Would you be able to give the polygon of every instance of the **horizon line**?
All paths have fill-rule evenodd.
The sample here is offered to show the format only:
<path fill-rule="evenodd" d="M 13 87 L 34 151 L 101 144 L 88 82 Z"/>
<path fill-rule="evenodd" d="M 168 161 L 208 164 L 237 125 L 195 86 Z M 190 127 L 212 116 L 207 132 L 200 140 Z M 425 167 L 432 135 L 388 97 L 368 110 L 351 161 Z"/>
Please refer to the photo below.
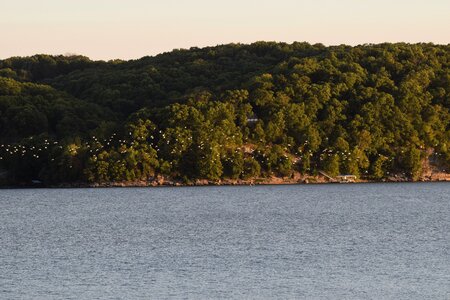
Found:
<path fill-rule="evenodd" d="M 121 58 L 99 59 L 92 58 L 88 55 L 74 52 L 57 53 L 53 54 L 49 53 L 37 53 L 29 55 L 17 55 L 9 56 L 4 58 L 0 57 L 0 61 L 16 58 L 26 58 L 38 56 L 65 57 L 74 57 L 78 56 L 87 58 L 91 61 L 96 62 L 127 61 L 131 61 L 155 57 L 177 51 L 188 51 L 196 49 L 201 49 L 212 48 L 231 45 L 241 45 L 248 46 L 259 43 L 270 43 L 292 45 L 298 43 L 308 44 L 312 46 L 321 45 L 327 48 L 338 47 L 342 46 L 349 47 L 354 47 L 384 45 L 388 44 L 393 45 L 397 44 L 418 45 L 428 44 L 438 46 L 450 46 L 450 43 L 438 43 L 429 41 L 427 42 L 410 42 L 400 41 L 392 42 L 388 41 L 384 42 L 370 42 L 354 44 L 341 43 L 339 44 L 326 44 L 321 42 L 295 41 L 290 42 L 270 40 L 257 40 L 252 42 L 233 42 L 202 46 L 191 46 L 187 48 L 182 47 L 156 53 L 133 58 Z"/>

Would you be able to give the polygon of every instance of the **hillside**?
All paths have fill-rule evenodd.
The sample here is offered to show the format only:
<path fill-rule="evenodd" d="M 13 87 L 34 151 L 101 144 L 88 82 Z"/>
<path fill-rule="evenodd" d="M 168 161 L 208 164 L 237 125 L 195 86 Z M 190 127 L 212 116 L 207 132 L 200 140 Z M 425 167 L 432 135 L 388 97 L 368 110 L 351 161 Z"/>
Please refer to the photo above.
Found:
<path fill-rule="evenodd" d="M 424 176 L 432 178 L 431 170 L 444 175 L 450 171 L 450 45 L 416 44 L 390 44 L 326 47 L 320 44 L 259 42 L 250 45 L 234 44 L 175 51 L 131 61 L 92 61 L 82 56 L 52 56 L 14 57 L 0 61 L 0 171 L 2 184 L 26 184 L 36 179 L 50 185 L 62 183 L 88 182 L 95 183 L 148 181 L 161 176 L 186 182 L 197 180 L 247 180 L 257 178 L 309 176 L 318 174 L 319 170 L 331 175 L 352 174 L 367 180 L 380 180 L 394 178 L 420 179 Z"/>

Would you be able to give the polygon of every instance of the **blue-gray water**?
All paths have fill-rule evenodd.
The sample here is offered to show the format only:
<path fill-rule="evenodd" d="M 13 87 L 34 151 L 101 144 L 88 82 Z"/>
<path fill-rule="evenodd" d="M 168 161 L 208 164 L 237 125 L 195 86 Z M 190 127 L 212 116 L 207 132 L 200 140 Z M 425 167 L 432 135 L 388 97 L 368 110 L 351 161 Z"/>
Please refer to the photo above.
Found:
<path fill-rule="evenodd" d="M 164 188 L 0 190 L 0 299 L 162 299 L 169 298 L 210 299 L 214 298 L 349 299 L 450 299 L 450 183 L 428 183 L 422 184 L 308 185 L 288 186 Z"/>

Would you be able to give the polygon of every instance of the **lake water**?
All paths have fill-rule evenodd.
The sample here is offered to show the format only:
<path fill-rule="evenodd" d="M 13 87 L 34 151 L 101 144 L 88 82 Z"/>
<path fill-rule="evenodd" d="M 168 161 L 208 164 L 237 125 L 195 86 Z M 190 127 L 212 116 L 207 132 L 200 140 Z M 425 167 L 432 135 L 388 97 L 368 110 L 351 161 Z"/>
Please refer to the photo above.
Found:
<path fill-rule="evenodd" d="M 450 183 L 427 183 L 423 184 L 383 184 L 211 187 L 94 189 L 46 189 L 0 190 L 0 299 L 214 299 L 219 298 L 254 299 L 269 298 L 292 299 L 450 299 Z"/>

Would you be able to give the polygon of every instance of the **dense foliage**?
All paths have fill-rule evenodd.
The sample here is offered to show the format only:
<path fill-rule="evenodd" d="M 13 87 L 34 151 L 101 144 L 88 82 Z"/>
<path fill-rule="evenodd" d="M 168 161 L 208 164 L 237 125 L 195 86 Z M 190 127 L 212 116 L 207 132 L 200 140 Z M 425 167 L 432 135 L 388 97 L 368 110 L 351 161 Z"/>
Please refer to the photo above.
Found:
<path fill-rule="evenodd" d="M 234 44 L 198 49 L 180 50 L 132 61 L 95 62 L 81 56 L 50 56 L 16 57 L 0 61 L 0 171 L 9 183 L 26 183 L 32 180 L 40 180 L 49 184 L 80 181 L 99 182 L 148 180 L 158 175 L 189 181 L 196 179 L 220 180 L 225 178 L 242 179 L 272 176 L 290 176 L 294 171 L 313 175 L 322 170 L 333 176 L 344 173 L 376 179 L 402 173 L 415 180 L 421 175 L 423 160 L 428 159 L 446 171 L 450 163 L 450 46 L 427 44 L 390 44 L 328 47 L 303 43 L 292 44 L 259 42 L 249 45 Z"/>

